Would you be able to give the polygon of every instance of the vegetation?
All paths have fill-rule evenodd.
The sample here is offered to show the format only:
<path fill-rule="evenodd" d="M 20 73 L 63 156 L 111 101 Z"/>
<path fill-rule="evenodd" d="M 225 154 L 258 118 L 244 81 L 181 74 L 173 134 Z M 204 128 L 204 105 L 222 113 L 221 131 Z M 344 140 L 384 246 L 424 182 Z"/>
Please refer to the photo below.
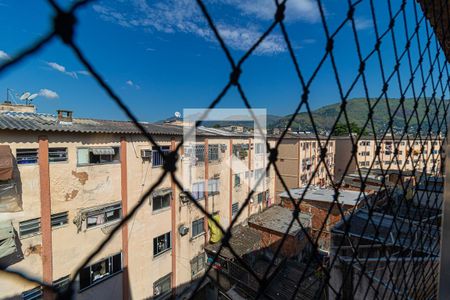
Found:
<path fill-rule="evenodd" d="M 381 99 L 377 104 L 375 99 L 369 100 L 370 105 L 373 109 L 373 115 L 370 119 L 368 100 L 364 99 L 355 99 L 349 100 L 346 106 L 347 115 L 350 122 L 354 124 L 351 131 L 356 133 L 365 126 L 365 133 L 369 134 L 373 134 L 372 123 L 367 120 L 372 119 L 376 134 L 383 131 L 390 125 L 390 115 L 392 115 L 392 128 L 396 131 L 405 131 L 405 126 L 409 125 L 407 129 L 410 132 L 414 132 L 419 129 L 419 123 L 424 121 L 420 129 L 425 131 L 432 124 L 433 131 L 437 132 L 439 125 L 436 121 L 433 124 L 433 118 L 427 119 L 426 116 L 436 116 L 436 120 L 444 120 L 449 101 L 444 101 L 439 108 L 434 104 L 440 102 L 422 98 L 415 103 L 414 99 L 405 99 L 403 108 L 399 99 Z M 312 115 L 314 119 L 314 123 L 319 132 L 330 132 L 336 120 L 340 128 L 339 131 L 334 133 L 337 135 L 343 134 L 343 128 L 348 135 L 348 130 L 343 114 L 337 119 L 341 110 L 341 103 L 335 103 L 312 111 Z M 292 130 L 314 131 L 307 112 L 301 112 L 296 116 L 292 125 Z M 284 128 L 288 122 L 292 115 L 288 115 L 269 125 L 273 128 L 277 127 Z M 427 113 L 427 103 L 429 106 Z"/>

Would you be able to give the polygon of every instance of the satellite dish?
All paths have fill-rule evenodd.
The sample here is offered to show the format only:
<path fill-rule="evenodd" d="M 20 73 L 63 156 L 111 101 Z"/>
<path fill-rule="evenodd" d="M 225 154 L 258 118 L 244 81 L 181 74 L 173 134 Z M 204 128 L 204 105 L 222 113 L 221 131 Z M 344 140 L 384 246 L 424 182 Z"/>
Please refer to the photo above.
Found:
<path fill-rule="evenodd" d="M 175 116 L 176 118 L 180 118 L 181 117 L 181 113 L 177 111 L 176 113 L 175 111 Z"/>
<path fill-rule="evenodd" d="M 21 100 L 25 100 L 29 98 L 31 94 L 30 92 L 26 92 L 23 94 L 22 95 L 19 99 Z"/>
<path fill-rule="evenodd" d="M 36 93 L 35 94 L 31 94 L 28 98 L 29 101 L 30 99 L 30 101 L 34 99 L 38 96 L 40 95 Z"/>

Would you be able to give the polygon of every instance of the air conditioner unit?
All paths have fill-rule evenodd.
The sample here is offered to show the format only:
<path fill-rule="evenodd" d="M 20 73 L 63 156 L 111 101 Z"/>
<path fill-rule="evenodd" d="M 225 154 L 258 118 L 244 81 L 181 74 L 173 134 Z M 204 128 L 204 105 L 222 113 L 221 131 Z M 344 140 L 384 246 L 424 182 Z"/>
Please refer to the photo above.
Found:
<path fill-rule="evenodd" d="M 152 157 L 152 150 L 150 149 L 141 149 L 141 158 L 144 159 L 151 159 Z"/>
<path fill-rule="evenodd" d="M 183 236 L 187 235 L 189 231 L 189 228 L 184 226 L 185 225 L 180 225 L 179 230 L 180 235 Z"/>
<path fill-rule="evenodd" d="M 152 150 L 150 149 L 141 149 L 141 158 L 146 159 L 151 159 L 152 155 Z"/>

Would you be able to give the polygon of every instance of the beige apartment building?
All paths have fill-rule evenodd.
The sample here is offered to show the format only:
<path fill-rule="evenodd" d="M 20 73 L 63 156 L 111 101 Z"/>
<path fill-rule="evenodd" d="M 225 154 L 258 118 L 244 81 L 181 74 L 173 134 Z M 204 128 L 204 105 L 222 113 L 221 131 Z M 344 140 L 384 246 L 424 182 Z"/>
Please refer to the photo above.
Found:
<path fill-rule="evenodd" d="M 325 186 L 329 185 L 334 177 L 335 153 L 336 148 L 335 141 L 331 140 L 326 144 L 327 137 L 319 136 L 321 147 L 326 149 L 324 160 L 320 162 L 321 152 L 316 136 L 312 134 L 303 134 L 287 133 L 278 148 L 278 160 L 276 164 L 284 181 L 289 189 L 297 188 L 305 186 L 311 181 L 311 185 Z M 278 177 L 275 178 L 277 195 L 286 191 Z M 328 174 L 326 168 L 328 168 Z"/>
<path fill-rule="evenodd" d="M 441 153 L 443 150 L 441 149 L 444 137 L 437 135 L 423 135 L 421 139 L 414 139 L 408 136 L 398 137 L 387 136 L 381 140 L 377 140 L 373 137 L 363 137 L 357 142 L 356 155 L 356 162 L 352 157 L 353 146 L 350 137 L 335 137 L 336 147 L 336 160 L 335 169 L 336 181 L 341 179 L 348 165 L 348 169 L 347 174 L 355 172 L 358 167 L 363 169 L 390 170 L 412 171 L 413 170 L 422 171 L 434 175 L 438 175 L 442 174 Z"/>
<path fill-rule="evenodd" d="M 163 174 L 163 158 L 131 122 L 73 118 L 71 112 L 59 111 L 57 115 L 35 113 L 33 106 L 15 106 L 7 105 L 0 108 L 0 265 L 7 270 L 24 272 L 30 276 L 62 288 L 81 262 L 108 236 L 114 226 L 136 205 L 144 194 Z M 207 221 L 202 213 L 168 175 L 132 218 L 94 259 L 85 266 L 75 281 L 75 297 L 79 299 L 107 298 L 111 299 L 148 298 L 163 299 L 174 294 L 187 298 L 195 280 L 204 273 L 205 265 L 204 245 L 210 242 L 211 232 Z M 266 155 L 250 135 L 215 130 L 199 129 L 196 144 L 183 147 L 175 176 L 182 182 L 186 170 L 196 176 L 191 176 L 190 191 L 199 205 L 215 215 L 220 224 L 226 229 L 244 203 L 253 182 L 262 176 L 261 184 L 237 221 L 242 222 L 251 215 L 261 211 L 275 202 L 275 171 L 263 172 Z M 36 299 L 49 296 L 38 286 L 1 272 L 0 277 L 1 298 Z M 168 124 L 161 125 L 141 123 L 166 153 L 175 148 L 182 138 L 182 127 Z M 185 151 L 194 151 L 194 160 Z M 272 146 L 276 140 L 268 140 Z M 260 155 L 261 160 L 252 160 Z"/>

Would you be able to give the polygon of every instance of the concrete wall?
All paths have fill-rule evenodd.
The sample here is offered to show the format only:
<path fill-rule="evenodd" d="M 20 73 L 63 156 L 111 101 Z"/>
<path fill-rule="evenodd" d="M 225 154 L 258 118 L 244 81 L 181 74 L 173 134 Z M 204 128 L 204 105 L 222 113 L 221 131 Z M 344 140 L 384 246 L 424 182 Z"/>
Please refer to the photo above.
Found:
<path fill-rule="evenodd" d="M 73 221 L 81 209 L 121 201 L 125 212 L 133 209 L 150 186 L 156 182 L 163 172 L 163 168 L 154 166 L 149 160 L 141 159 L 141 149 L 151 149 L 151 145 L 142 137 L 137 135 L 40 133 L 32 132 L 0 131 L 0 144 L 9 145 L 14 156 L 17 148 L 39 148 L 38 136 L 46 136 L 49 147 L 63 147 L 68 149 L 68 160 L 64 162 L 49 163 L 49 202 L 51 214 L 68 211 L 68 224 L 37 235 L 18 240 L 25 257 L 7 268 L 13 270 L 20 270 L 39 279 L 43 278 L 43 266 L 47 271 L 47 280 L 51 282 L 72 273 L 93 249 L 106 238 L 112 228 L 111 224 L 78 231 Z M 151 196 L 143 199 L 142 207 L 91 262 L 95 262 L 122 251 L 124 271 L 75 294 L 79 299 L 129 297 L 139 299 L 153 296 L 153 283 L 163 277 L 172 273 L 172 287 L 189 287 L 194 277 L 191 273 L 191 259 L 204 252 L 203 247 L 209 241 L 210 233 L 205 225 L 206 233 L 192 238 L 192 222 L 205 216 L 193 203 L 183 203 L 180 198 L 181 191 L 168 175 L 156 189 L 172 189 L 172 202 L 169 208 L 154 212 L 152 208 Z M 231 220 L 231 205 L 235 200 L 242 206 L 250 189 L 247 185 L 239 190 L 234 187 L 234 175 L 228 166 L 238 164 L 231 161 L 232 143 L 250 143 L 249 156 L 242 165 L 253 170 L 264 166 L 251 162 L 255 153 L 253 141 L 246 138 L 211 137 L 207 139 L 199 139 L 197 143 L 227 145 L 224 149 L 219 151 L 219 160 L 188 165 L 181 160 L 178 164 L 177 177 L 184 185 L 182 174 L 187 169 L 195 172 L 200 180 L 207 181 L 212 178 L 219 178 L 219 194 L 206 197 L 196 202 L 210 213 L 219 213 L 222 227 L 227 229 Z M 22 195 L 23 211 L 11 213 L 0 213 L 0 220 L 11 220 L 18 231 L 20 221 L 41 217 L 42 204 L 46 201 L 40 193 L 40 164 L 16 165 Z M 121 162 L 98 165 L 78 166 L 77 161 L 77 147 L 122 147 Z M 2 297 L 20 296 L 22 292 L 37 286 L 0 273 Z M 153 257 L 153 238 L 168 232 L 172 234 L 171 249 L 157 256 Z M 270 203 L 274 202 L 275 173 L 272 169 L 268 177 L 263 180 L 263 191 L 267 190 Z M 239 222 L 244 221 L 248 216 L 265 208 L 266 203 L 258 205 L 256 198 L 244 211 Z M 157 144 L 175 147 L 180 139 L 166 136 L 155 136 Z M 180 225 L 188 227 L 191 231 L 183 237 L 179 232 Z M 50 254 L 51 262 L 43 258 L 43 248 Z M 44 248 L 42 240 L 43 234 L 50 243 Z"/>

